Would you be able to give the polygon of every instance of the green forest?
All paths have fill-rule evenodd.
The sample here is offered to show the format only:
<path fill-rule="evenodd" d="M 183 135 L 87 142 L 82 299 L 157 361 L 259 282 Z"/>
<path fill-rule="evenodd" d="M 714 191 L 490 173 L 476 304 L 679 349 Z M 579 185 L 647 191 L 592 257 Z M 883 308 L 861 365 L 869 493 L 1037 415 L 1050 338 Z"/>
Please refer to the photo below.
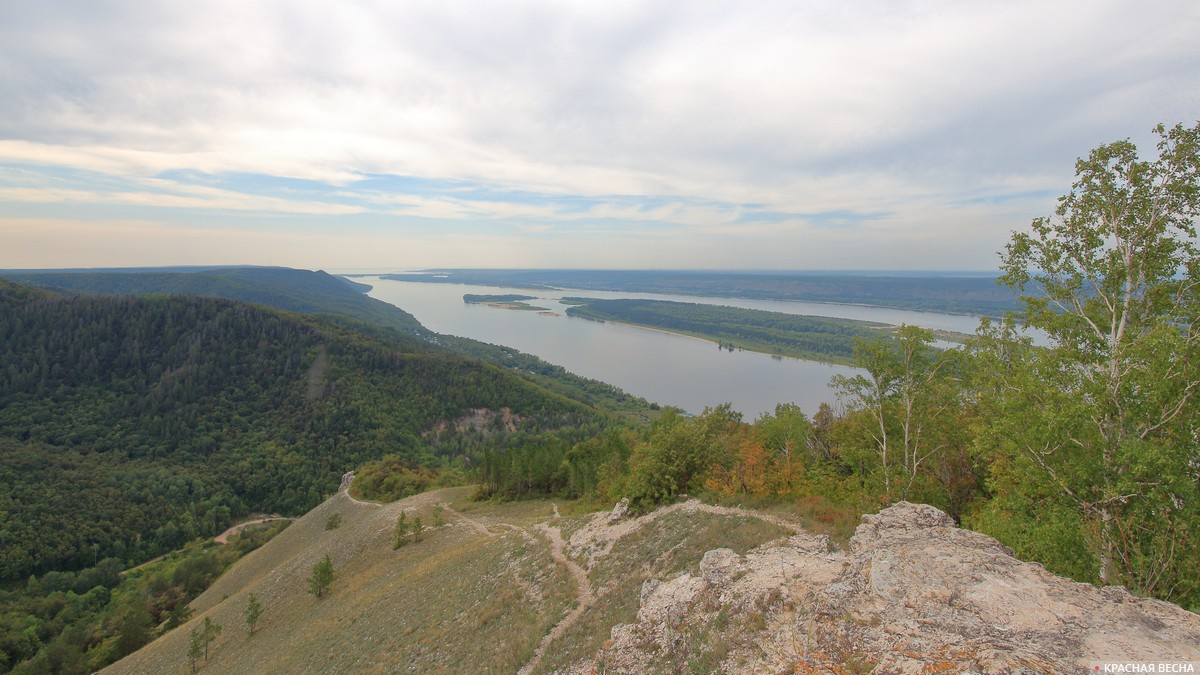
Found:
<path fill-rule="evenodd" d="M 568 297 L 563 300 L 574 305 L 567 309 L 568 316 L 604 321 L 613 321 L 666 330 L 715 341 L 723 349 L 741 349 L 797 358 L 845 364 L 850 364 L 855 341 L 872 337 L 890 326 L 880 323 L 799 315 L 726 306 L 643 299 L 615 299 L 607 300 L 579 297 Z"/>

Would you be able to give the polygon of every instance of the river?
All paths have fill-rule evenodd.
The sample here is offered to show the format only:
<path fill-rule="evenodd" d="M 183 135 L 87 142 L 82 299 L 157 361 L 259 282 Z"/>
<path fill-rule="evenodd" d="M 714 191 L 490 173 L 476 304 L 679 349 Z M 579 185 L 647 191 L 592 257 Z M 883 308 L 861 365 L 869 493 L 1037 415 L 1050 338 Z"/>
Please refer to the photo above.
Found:
<path fill-rule="evenodd" d="M 603 298 L 642 298 L 725 305 L 782 312 L 915 325 L 971 333 L 979 322 L 973 317 L 850 305 L 572 290 L 530 290 L 456 284 L 397 281 L 372 276 L 354 278 L 373 287 L 368 295 L 406 310 L 431 331 L 512 347 L 563 367 L 578 375 L 610 383 L 629 393 L 660 404 L 676 406 L 694 414 L 727 401 L 749 421 L 783 403 L 795 403 L 811 416 L 822 401 L 835 402 L 834 392 L 827 386 L 832 375 L 851 375 L 858 371 L 849 367 L 743 351 L 728 352 L 707 341 L 634 326 L 568 317 L 560 300 L 564 296 Z M 526 302 L 554 313 L 502 309 L 463 302 L 463 294 L 519 294 L 537 298 Z"/>

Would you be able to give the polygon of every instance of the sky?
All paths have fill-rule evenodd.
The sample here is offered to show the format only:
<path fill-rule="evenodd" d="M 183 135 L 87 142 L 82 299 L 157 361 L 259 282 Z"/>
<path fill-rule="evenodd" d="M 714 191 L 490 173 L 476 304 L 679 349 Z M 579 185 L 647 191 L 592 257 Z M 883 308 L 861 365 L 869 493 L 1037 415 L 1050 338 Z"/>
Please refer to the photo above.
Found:
<path fill-rule="evenodd" d="M 0 269 L 248 264 L 351 271 L 449 267 L 823 270 L 994 270 L 1010 234 L 1051 213 L 1073 181 L 1075 160 L 1101 144 L 1128 138 L 1152 155 L 1156 123 L 1193 125 L 1200 117 L 1200 6 L 1193 0 L 805 0 L 669 1 L 241 0 L 193 2 L 2 0 L 0 4 Z"/>

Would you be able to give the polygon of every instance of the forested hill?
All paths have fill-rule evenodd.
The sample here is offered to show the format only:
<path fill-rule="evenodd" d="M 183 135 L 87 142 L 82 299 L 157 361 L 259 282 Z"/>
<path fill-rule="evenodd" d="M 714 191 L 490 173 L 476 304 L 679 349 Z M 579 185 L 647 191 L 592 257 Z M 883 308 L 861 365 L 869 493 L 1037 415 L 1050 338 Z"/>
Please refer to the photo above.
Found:
<path fill-rule="evenodd" d="M 12 580 L 54 569 L 77 569 L 111 556 L 129 564 L 171 549 L 196 536 L 214 535 L 236 515 L 254 511 L 302 513 L 336 489 L 341 474 L 369 460 L 392 454 L 418 465 L 451 467 L 472 465 L 485 449 L 532 442 L 544 434 L 575 437 L 607 423 L 595 410 L 498 368 L 437 349 L 420 340 L 383 339 L 334 322 L 221 299 L 178 296 L 131 297 L 59 296 L 0 280 L 0 485 L 0 580 Z"/>
<path fill-rule="evenodd" d="M 0 277 L 68 295 L 89 294 L 132 296 L 175 294 L 231 299 L 328 318 L 389 341 L 397 341 L 409 348 L 441 348 L 499 366 L 552 391 L 620 415 L 636 423 L 643 422 L 650 405 L 607 384 L 573 375 L 560 367 L 514 349 L 457 337 L 436 334 L 423 327 L 412 315 L 392 305 L 366 295 L 369 286 L 323 272 L 276 267 L 229 267 L 225 268 L 167 268 L 87 270 L 0 270 Z"/>
<path fill-rule="evenodd" d="M 87 294 L 135 296 L 153 294 L 193 295 L 238 300 L 302 313 L 325 315 L 341 319 L 348 319 L 395 329 L 410 334 L 428 333 L 413 316 L 385 302 L 364 295 L 370 287 L 322 272 L 276 267 L 234 267 L 225 268 L 70 271 L 0 271 L 0 276 L 16 282 L 68 294 Z"/>

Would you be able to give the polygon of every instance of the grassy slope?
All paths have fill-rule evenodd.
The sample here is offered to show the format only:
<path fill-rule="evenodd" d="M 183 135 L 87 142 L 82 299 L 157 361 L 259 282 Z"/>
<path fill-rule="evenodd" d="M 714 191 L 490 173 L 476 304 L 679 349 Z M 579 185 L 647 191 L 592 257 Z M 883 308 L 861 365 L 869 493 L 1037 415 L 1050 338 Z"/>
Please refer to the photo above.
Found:
<path fill-rule="evenodd" d="M 565 538 L 592 518 L 588 515 L 553 518 L 550 502 L 469 503 L 466 488 L 431 492 L 383 506 L 357 505 L 340 492 L 238 564 L 193 603 L 197 613 L 190 622 L 108 669 L 112 673 L 186 672 L 188 633 L 209 616 L 224 628 L 201 667 L 216 672 L 516 672 L 531 659 L 541 639 L 573 609 L 580 592 L 565 566 L 553 560 L 549 540 L 539 524 L 560 528 Z M 547 647 L 536 672 L 554 672 L 589 659 L 606 640 L 613 624 L 634 621 L 642 582 L 648 577 L 667 578 L 685 570 L 695 570 L 705 550 L 723 546 L 743 551 L 786 534 L 784 529 L 747 514 L 691 513 L 680 511 L 649 521 L 618 541 L 609 555 L 595 559 L 587 574 L 596 597 L 577 620 Z M 401 509 L 430 525 L 442 519 L 447 525 L 428 532 L 424 540 L 392 551 L 392 527 Z M 328 552 L 335 564 L 335 579 L 326 596 L 318 600 L 306 592 L 312 566 Z M 242 616 L 248 592 L 254 592 L 265 608 L 254 637 L 248 636 Z M 342 515 L 341 527 L 327 531 L 324 524 L 333 513 Z M 456 511 L 440 510 L 437 503 L 445 502 Z"/>

